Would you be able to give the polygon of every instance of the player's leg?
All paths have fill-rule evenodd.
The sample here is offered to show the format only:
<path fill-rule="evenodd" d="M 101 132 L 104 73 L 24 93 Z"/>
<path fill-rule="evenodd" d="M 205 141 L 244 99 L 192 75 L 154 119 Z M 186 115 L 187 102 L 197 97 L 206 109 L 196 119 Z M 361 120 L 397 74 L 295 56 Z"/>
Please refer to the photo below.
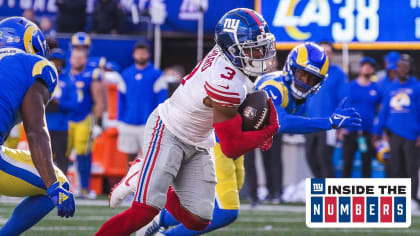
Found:
<path fill-rule="evenodd" d="M 321 131 L 323 132 L 318 132 L 317 135 L 319 135 L 319 139 L 320 149 L 319 148 L 320 154 L 319 152 L 318 157 L 322 158 L 320 159 L 321 173 L 322 177 L 327 178 L 334 178 L 335 176 L 335 172 L 334 167 L 332 161 L 332 156 L 334 151 L 334 147 L 327 144 L 327 132 L 325 131 Z"/>
<path fill-rule="evenodd" d="M 165 235 L 197 235 L 213 231 L 228 225 L 235 221 L 238 215 L 239 209 L 239 189 L 241 188 L 244 181 L 244 174 L 243 157 L 232 159 L 228 158 L 221 152 L 220 145 L 217 143 L 214 149 L 216 168 L 216 173 L 218 182 L 216 186 L 216 197 L 215 208 L 213 212 L 213 218 L 210 223 L 210 225 L 203 230 L 199 231 L 188 230 L 184 225 L 180 224 L 169 230 L 164 232 Z M 168 227 L 177 220 L 164 209 L 161 214 L 159 227 L 155 228 L 156 230 L 160 227 Z"/>
<path fill-rule="evenodd" d="M 143 151 L 146 154 L 140 163 L 140 174 L 137 185 L 137 189 L 134 201 L 131 207 L 125 211 L 115 216 L 106 222 L 99 230 L 96 235 L 127 235 L 136 231 L 151 221 L 154 216 L 158 214 L 159 210 L 165 206 L 166 198 L 169 186 L 177 174 L 182 163 L 184 155 L 184 151 L 181 147 L 180 141 L 171 133 L 167 130 L 165 126 L 158 116 L 157 109 L 150 116 L 145 129 L 145 143 Z"/>
<path fill-rule="evenodd" d="M 76 123 L 74 122 L 69 122 L 68 130 L 67 143 L 66 152 L 65 154 L 68 160 L 74 147 L 75 141 L 75 135 Z"/>
<path fill-rule="evenodd" d="M 0 195 L 20 197 L 29 196 L 17 206 L 9 219 L 6 223 L 0 230 L 0 235 L 18 235 L 25 231 L 38 222 L 54 208 L 54 205 L 48 196 L 46 196 L 46 188 L 41 178 L 32 162 L 29 152 L 18 150 L 14 150 L 3 147 L 0 153 Z M 64 174 L 54 165 L 58 181 L 66 188 L 70 188 L 68 182 Z"/>
<path fill-rule="evenodd" d="M 405 160 L 405 167 L 404 165 L 405 171 L 404 171 L 407 175 L 404 177 L 411 178 L 411 194 L 412 199 L 417 199 L 418 185 L 419 181 L 418 180 L 418 168 L 417 157 L 418 153 L 416 151 L 416 142 L 402 138 L 403 139 L 404 139 L 403 149 Z"/>
<path fill-rule="evenodd" d="M 306 159 L 312 173 L 315 178 L 321 178 L 322 176 L 321 167 L 320 165 L 321 157 L 319 157 L 318 151 L 320 143 L 318 141 L 318 137 L 316 133 L 305 134 L 306 141 L 305 143 Z"/>
<path fill-rule="evenodd" d="M 245 177 L 246 179 L 248 192 L 248 196 L 251 203 L 251 206 L 254 207 L 258 204 L 259 200 L 257 194 L 257 175 L 255 159 L 255 150 L 252 151 L 245 154 L 245 169 L 246 173 L 247 173 Z"/>
<path fill-rule="evenodd" d="M 177 220 L 184 224 L 186 228 L 199 231 L 205 229 L 209 224 L 213 214 L 215 195 L 216 176 L 215 171 L 214 161 L 210 150 L 197 148 L 190 145 L 184 144 L 186 155 L 183 165 L 174 181 L 173 187 L 174 191 L 168 191 L 167 200 L 165 207 Z"/>
<path fill-rule="evenodd" d="M 403 147 L 402 138 L 397 135 L 393 133 L 390 132 L 389 136 L 390 152 L 390 158 L 388 164 L 392 167 L 391 170 L 391 178 L 403 178 L 404 173 L 403 172 L 404 167 L 404 163 L 402 159 L 404 154 Z"/>
<path fill-rule="evenodd" d="M 91 136 L 92 118 L 89 114 L 85 119 L 81 121 L 76 123 L 75 128 L 75 144 L 76 156 L 78 165 L 77 165 L 80 178 L 80 183 L 82 195 L 83 197 L 87 197 L 89 192 L 89 185 L 91 174 L 91 147 L 92 143 Z"/>
<path fill-rule="evenodd" d="M 344 178 L 350 178 L 351 176 L 354 159 L 354 156 L 358 148 L 357 139 L 357 132 L 350 132 L 346 134 L 344 134 L 342 149 L 343 165 L 342 176 Z"/>
<path fill-rule="evenodd" d="M 130 166 L 126 176 L 124 176 L 118 184 L 113 187 L 109 197 L 109 206 L 112 208 L 119 206 L 124 199 L 128 196 L 136 191 L 137 187 L 137 181 L 139 177 L 140 173 L 139 167 L 140 163 L 140 159 L 138 158 L 131 162 L 130 161 Z M 135 132 L 131 132 L 131 133 L 127 131 L 126 125 L 120 123 L 119 128 L 120 131 L 118 139 L 118 149 L 123 152 L 128 153 L 136 153 L 135 155 L 137 156 L 140 148 L 140 153 L 142 153 L 142 149 L 147 149 L 148 146 L 144 148 L 144 134 L 145 126 L 140 126 L 135 127 Z M 130 129 L 133 130 L 133 128 Z"/>
<path fill-rule="evenodd" d="M 372 144 L 371 134 L 365 131 L 363 133 L 367 147 L 367 151 L 361 154 L 362 162 L 362 177 L 365 178 L 370 178 L 372 174 L 372 157 L 374 157 L 376 153 L 375 150 L 375 149 Z"/>
<path fill-rule="evenodd" d="M 51 131 L 49 132 L 51 139 L 51 144 L 54 160 L 57 166 L 63 173 L 67 173 L 68 165 L 68 159 L 66 156 L 66 152 L 68 140 L 68 132 L 66 131 Z"/>
<path fill-rule="evenodd" d="M 15 125 L 11 130 L 7 139 L 4 143 L 3 145 L 7 147 L 15 149 L 18 147 L 19 141 L 21 137 L 21 128 L 22 124 L 17 124 L 19 125 Z"/>

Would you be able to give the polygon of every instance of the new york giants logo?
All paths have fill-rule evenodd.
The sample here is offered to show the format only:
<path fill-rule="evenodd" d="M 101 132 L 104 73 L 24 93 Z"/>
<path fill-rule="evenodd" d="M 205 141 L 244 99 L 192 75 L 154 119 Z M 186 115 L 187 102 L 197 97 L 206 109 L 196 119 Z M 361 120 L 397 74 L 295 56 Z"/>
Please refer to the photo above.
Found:
<path fill-rule="evenodd" d="M 226 19 L 225 18 L 224 27 L 223 31 L 225 32 L 229 32 L 236 33 L 240 22 L 240 20 L 236 19 L 228 19 L 230 18 Z"/>
<path fill-rule="evenodd" d="M 325 194 L 325 179 L 321 178 L 313 178 L 315 179 L 311 179 L 311 194 Z"/>

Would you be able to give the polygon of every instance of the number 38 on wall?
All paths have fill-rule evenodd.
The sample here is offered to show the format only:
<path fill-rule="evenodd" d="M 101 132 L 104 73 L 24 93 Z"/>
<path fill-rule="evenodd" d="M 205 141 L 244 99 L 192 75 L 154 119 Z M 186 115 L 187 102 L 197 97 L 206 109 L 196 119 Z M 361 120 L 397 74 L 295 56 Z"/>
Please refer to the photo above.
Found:
<path fill-rule="evenodd" d="M 362 42 L 372 42 L 377 40 L 379 33 L 379 18 L 378 14 L 379 4 L 379 0 L 290 0 L 280 0 L 278 4 L 272 24 L 275 27 L 282 27 L 291 38 L 298 41 L 309 40 L 313 32 L 303 32 L 296 27 L 306 27 L 312 24 L 315 24 L 320 27 L 327 27 L 331 26 L 331 33 L 334 41 L 343 42 L 349 42 L 355 39 Z M 331 19 L 331 11 L 338 11 L 338 18 Z M 303 7 L 302 11 L 296 9 Z M 302 12 L 297 16 L 297 12 Z"/>
<path fill-rule="evenodd" d="M 335 41 L 352 41 L 355 35 L 359 41 L 364 42 L 370 42 L 374 41 L 378 38 L 379 32 L 379 18 L 378 14 L 379 4 L 379 0 L 332 0 L 336 4 L 340 4 L 344 1 L 344 6 L 340 7 L 338 13 L 340 18 L 344 19 L 344 23 L 336 22 L 332 24 L 332 36 Z M 357 11 L 355 14 L 355 8 Z"/>

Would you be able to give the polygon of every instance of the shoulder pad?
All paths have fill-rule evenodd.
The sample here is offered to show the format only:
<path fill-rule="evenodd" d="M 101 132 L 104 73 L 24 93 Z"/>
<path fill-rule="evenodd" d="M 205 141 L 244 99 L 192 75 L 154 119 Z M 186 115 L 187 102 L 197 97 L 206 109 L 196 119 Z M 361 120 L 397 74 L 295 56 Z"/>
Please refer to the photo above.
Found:
<path fill-rule="evenodd" d="M 38 79 L 42 79 L 45 83 L 50 93 L 51 94 L 52 94 L 58 82 L 58 74 L 56 69 L 54 65 L 49 61 L 48 60 L 41 57 L 37 58 L 41 60 L 37 60 L 33 65 L 32 70 L 32 77 L 34 80 Z"/>
<path fill-rule="evenodd" d="M 280 104 L 282 108 L 286 108 L 289 103 L 289 93 L 288 89 L 284 84 L 284 82 L 280 81 L 282 82 L 272 79 L 265 79 L 267 80 L 260 81 L 260 82 L 257 86 L 257 90 L 265 90 L 267 93 L 272 99 L 275 104 Z"/>
<path fill-rule="evenodd" d="M 239 106 L 244 100 L 248 92 L 250 92 L 246 85 L 249 80 L 244 74 L 231 64 L 229 63 L 221 57 L 220 57 L 215 61 L 216 65 L 212 69 L 210 74 L 210 78 L 206 80 L 204 87 L 206 91 L 208 96 L 215 102 L 222 106 L 235 107 Z"/>

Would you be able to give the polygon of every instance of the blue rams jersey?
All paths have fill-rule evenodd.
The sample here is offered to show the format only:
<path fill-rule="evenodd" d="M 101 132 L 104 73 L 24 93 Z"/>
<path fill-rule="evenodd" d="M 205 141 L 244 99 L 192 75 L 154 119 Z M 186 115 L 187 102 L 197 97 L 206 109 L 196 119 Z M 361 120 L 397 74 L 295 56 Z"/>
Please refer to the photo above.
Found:
<path fill-rule="evenodd" d="M 255 83 L 256 90 L 264 90 L 272 100 L 277 110 L 280 127 L 278 133 L 308 133 L 331 129 L 331 124 L 327 117 L 315 118 L 310 118 L 302 116 L 305 110 L 305 101 L 297 101 L 292 95 L 290 91 L 290 85 L 286 81 L 282 71 L 278 71 L 272 73 L 266 74 L 259 78 Z"/>
<path fill-rule="evenodd" d="M 420 83 L 415 77 L 411 77 L 407 82 L 401 83 L 398 79 L 390 84 L 388 88 L 385 92 L 381 104 L 381 109 L 374 127 L 374 134 L 382 134 L 382 129 L 385 128 L 396 134 L 409 140 L 415 141 L 420 135 Z"/>
<path fill-rule="evenodd" d="M 133 65 L 127 68 L 122 72 L 122 76 L 127 91 L 119 91 L 118 98 L 119 102 L 118 107 L 118 120 L 131 125 L 144 125 L 146 122 L 150 114 L 155 108 L 167 98 L 167 84 L 163 77 L 161 77 L 162 73 L 158 68 L 157 70 L 151 62 L 146 67 L 140 70 Z"/>
<path fill-rule="evenodd" d="M 95 81 L 101 81 L 100 73 L 99 69 L 93 69 L 87 67 L 84 71 L 79 74 L 75 75 L 68 73 L 68 77 L 69 75 L 75 81 L 77 92 L 78 107 L 75 111 L 70 114 L 70 120 L 76 122 L 80 121 L 86 118 L 92 111 L 93 104 L 94 104 L 91 92 L 91 83 Z"/>
<path fill-rule="evenodd" d="M 46 112 L 46 119 L 49 131 L 68 131 L 68 126 L 69 114 L 73 111 L 75 111 L 78 107 L 77 95 L 75 82 L 71 76 L 60 74 L 60 80 L 54 92 L 53 98 L 58 100 L 59 104 L 59 112 Z"/>
<path fill-rule="evenodd" d="M 278 71 L 276 72 L 270 73 L 263 76 L 258 80 L 256 82 L 256 90 L 262 90 L 266 91 L 269 96 L 273 101 L 277 108 L 279 106 L 289 114 L 302 115 L 304 106 L 303 104 L 298 105 L 293 97 L 290 92 L 290 85 L 283 80 L 285 79 L 282 71 Z"/>
<path fill-rule="evenodd" d="M 20 114 L 20 110 L 21 104 L 27 91 L 38 78 L 47 86 L 51 96 L 56 86 L 58 81 L 58 75 L 55 66 L 45 58 L 35 55 L 23 53 L 18 53 L 18 50 L 5 48 L 0 51 L 0 111 L 2 115 L 0 117 L 0 144 L 3 144 L 13 126 L 21 121 Z"/>
<path fill-rule="evenodd" d="M 360 113 L 362 120 L 362 128 L 346 128 L 347 130 L 352 131 L 362 130 L 365 131 L 372 132 L 373 122 L 376 115 L 377 107 L 379 106 L 381 99 L 381 93 L 377 83 L 372 82 L 368 85 L 360 85 L 357 79 L 346 83 L 342 90 L 342 97 L 348 97 L 348 101 L 349 107 L 353 107 Z"/>

